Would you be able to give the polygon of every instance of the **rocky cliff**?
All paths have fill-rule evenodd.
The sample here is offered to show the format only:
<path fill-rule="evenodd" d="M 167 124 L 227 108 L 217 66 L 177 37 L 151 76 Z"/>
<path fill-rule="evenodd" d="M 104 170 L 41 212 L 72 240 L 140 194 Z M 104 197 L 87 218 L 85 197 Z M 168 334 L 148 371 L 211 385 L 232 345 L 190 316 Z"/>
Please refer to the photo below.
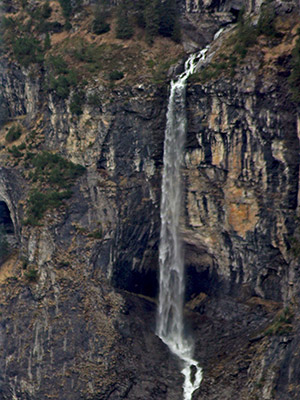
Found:
<path fill-rule="evenodd" d="M 220 26 L 229 27 L 210 48 L 207 64 L 190 79 L 187 92 L 188 127 L 183 177 L 185 190 L 181 232 L 185 247 L 186 272 L 186 322 L 195 340 L 195 355 L 204 369 L 204 380 L 193 399 L 297 399 L 299 395 L 299 256 L 300 236 L 298 215 L 299 167 L 299 106 L 293 97 L 289 77 L 293 67 L 292 52 L 296 45 L 300 11 L 296 2 L 271 2 L 272 11 L 262 2 L 246 2 L 243 22 L 236 22 L 244 1 L 178 1 L 183 44 L 174 43 L 169 37 L 156 37 L 153 44 L 145 43 L 143 28 L 137 26 L 134 36 L 125 40 L 114 38 L 116 20 L 113 13 L 108 15 L 111 31 L 98 35 L 90 31 L 94 2 L 73 3 L 74 10 L 67 18 L 63 2 L 50 1 L 52 12 L 46 30 L 38 25 L 40 1 L 4 3 L 4 50 L 1 57 L 1 155 L 0 186 L 2 263 L 0 269 L 1 296 L 0 347 L 0 399 L 116 399 L 182 399 L 182 380 L 178 362 L 155 335 L 155 319 L 158 261 L 160 190 L 165 119 L 168 96 L 168 72 L 178 71 L 185 53 L 209 43 Z M 12 25 L 22 37 L 21 21 L 28 23 L 27 33 L 35 52 L 24 52 L 11 36 Z M 47 31 L 52 39 L 46 47 Z M 43 42 L 43 60 L 39 56 Z M 275 28 L 270 34 L 266 26 Z"/>

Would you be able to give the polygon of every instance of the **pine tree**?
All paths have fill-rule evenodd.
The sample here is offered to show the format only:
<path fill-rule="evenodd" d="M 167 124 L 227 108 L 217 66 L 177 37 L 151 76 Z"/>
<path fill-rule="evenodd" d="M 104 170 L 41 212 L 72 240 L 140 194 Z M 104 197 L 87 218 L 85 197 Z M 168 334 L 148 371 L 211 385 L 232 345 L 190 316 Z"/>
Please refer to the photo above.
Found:
<path fill-rule="evenodd" d="M 153 44 L 154 38 L 158 35 L 159 29 L 160 17 L 159 12 L 160 4 L 160 0 L 151 0 L 153 1 L 149 2 L 144 12 L 145 25 L 146 35 L 146 40 L 149 45 Z"/>
<path fill-rule="evenodd" d="M 108 32 L 110 29 L 110 24 L 106 22 L 108 15 L 106 4 L 105 5 L 103 1 L 96 9 L 95 12 L 95 16 L 94 20 L 92 24 L 92 32 L 99 35 Z"/>
<path fill-rule="evenodd" d="M 146 24 L 145 19 L 145 10 L 147 6 L 151 0 L 136 0 L 134 3 L 135 17 L 137 25 L 142 28 L 145 28 Z"/>
<path fill-rule="evenodd" d="M 50 49 L 51 47 L 51 41 L 49 33 L 47 31 L 46 36 L 44 42 L 44 49 L 45 51 Z"/>
<path fill-rule="evenodd" d="M 9 245 L 6 238 L 6 233 L 4 228 L 2 224 L 0 227 L 0 262 L 2 262 L 8 254 L 9 252 Z"/>
<path fill-rule="evenodd" d="M 130 2 L 127 0 L 123 0 L 121 4 L 119 5 L 117 15 L 116 37 L 120 39 L 128 39 L 132 37 L 134 32 L 133 27 L 130 21 L 129 16 Z"/>
<path fill-rule="evenodd" d="M 160 22 L 159 33 L 164 36 L 172 38 L 178 40 L 180 36 L 179 33 L 179 23 L 177 9 L 176 4 L 176 0 L 166 0 L 160 4 Z"/>

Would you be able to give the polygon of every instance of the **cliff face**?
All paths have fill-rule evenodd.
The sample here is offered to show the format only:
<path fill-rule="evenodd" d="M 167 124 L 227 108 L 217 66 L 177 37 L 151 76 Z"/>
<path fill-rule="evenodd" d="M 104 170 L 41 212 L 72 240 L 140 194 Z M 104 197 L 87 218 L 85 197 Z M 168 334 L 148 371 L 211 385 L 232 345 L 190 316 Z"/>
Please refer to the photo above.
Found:
<path fill-rule="evenodd" d="M 12 250 L 0 267 L 1 299 L 0 345 L 1 357 L 0 397 L 4 399 L 180 399 L 182 380 L 177 362 L 155 335 L 155 298 L 157 291 L 160 189 L 165 119 L 168 93 L 166 86 L 139 77 L 129 83 L 108 86 L 92 78 L 84 88 L 85 101 L 79 114 L 72 113 L 72 98 L 62 99 L 54 91 L 44 89 L 48 73 L 37 64 L 25 69 L 3 55 L 0 73 L 4 113 L 10 118 L 1 131 L 0 201 L 8 207 L 15 232 L 10 238 Z M 234 75 L 225 70 L 210 78 L 193 77 L 188 85 L 187 98 L 188 131 L 183 173 L 185 186 L 182 227 L 187 273 L 186 320 L 195 340 L 195 355 L 204 369 L 204 380 L 194 399 L 297 399 L 299 395 L 299 285 L 298 262 L 299 119 L 296 104 L 292 101 L 287 79 L 291 66 L 291 51 L 295 43 L 298 13 L 296 3 L 278 1 L 275 8 L 280 18 L 281 36 L 270 42 L 262 37 L 234 69 Z M 36 168 L 33 157 L 45 150 L 58 153 L 68 160 L 86 166 L 86 172 L 72 183 L 72 196 L 55 207 L 48 208 L 38 224 L 26 223 Z M 190 50 L 208 42 L 219 26 L 235 19 L 242 2 L 189 2 L 181 2 L 184 46 Z M 22 124 L 22 136 L 15 141 L 21 156 L 4 139 L 12 123 Z M 223 36 L 211 53 L 221 54 L 229 33 Z M 247 13 L 259 14 L 260 3 L 248 2 Z M 52 182 L 37 181 L 47 191 Z"/>

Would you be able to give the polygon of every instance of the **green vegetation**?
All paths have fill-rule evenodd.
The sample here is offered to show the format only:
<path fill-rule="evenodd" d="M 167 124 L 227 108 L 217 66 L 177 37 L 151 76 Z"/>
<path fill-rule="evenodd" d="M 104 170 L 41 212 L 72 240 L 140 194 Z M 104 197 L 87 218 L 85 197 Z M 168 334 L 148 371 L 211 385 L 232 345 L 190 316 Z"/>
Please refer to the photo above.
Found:
<path fill-rule="evenodd" d="M 87 101 L 88 105 L 101 108 L 102 104 L 102 98 L 100 94 L 100 93 L 95 92 L 95 93 L 90 94 L 87 99 Z"/>
<path fill-rule="evenodd" d="M 48 0 L 43 4 L 43 5 L 41 9 L 41 14 L 42 18 L 47 19 L 51 16 L 52 10 L 52 9 L 50 5 Z"/>
<path fill-rule="evenodd" d="M 275 319 L 274 321 L 269 328 L 265 331 L 265 335 L 283 335 L 288 333 L 292 331 L 293 327 L 292 326 L 292 322 L 294 315 L 290 307 L 286 307 Z"/>
<path fill-rule="evenodd" d="M 128 65 L 132 58 L 130 49 L 123 49 L 122 45 L 102 43 L 101 45 L 91 44 L 81 39 L 72 42 L 72 48 L 68 50 L 69 55 L 82 64 L 78 66 L 84 74 L 93 74 L 102 71 L 102 77 L 105 79 L 109 78 L 110 72 L 117 68 L 124 69 L 127 61 Z"/>
<path fill-rule="evenodd" d="M 2 10 L 5 12 L 11 12 L 12 7 L 12 3 L 11 0 L 2 0 L 1 7 L 0 5 L 1 9 Z"/>
<path fill-rule="evenodd" d="M 278 32 L 275 25 L 276 15 L 275 13 L 273 1 L 267 1 L 261 5 L 261 11 L 260 16 L 257 27 L 258 33 L 266 36 L 270 38 L 274 38 L 281 37 L 281 36 L 280 32 Z"/>
<path fill-rule="evenodd" d="M 178 59 L 171 59 L 167 61 L 163 62 L 157 62 L 151 59 L 147 60 L 146 64 L 152 75 L 152 83 L 160 85 L 166 83 L 166 81 L 167 73 L 170 67 L 175 64 Z M 182 58 L 182 55 L 179 57 Z"/>
<path fill-rule="evenodd" d="M 83 91 L 79 91 L 79 92 L 73 94 L 70 105 L 70 109 L 71 113 L 76 115 L 78 116 L 82 114 L 83 113 L 82 108 L 83 105 L 85 101 L 85 97 Z"/>
<path fill-rule="evenodd" d="M 59 188 L 65 188 L 69 187 L 73 182 L 85 172 L 85 168 L 81 165 L 75 164 L 65 159 L 59 155 L 51 153 L 45 151 L 38 154 L 32 159 L 32 164 L 35 169 L 31 176 L 34 181 L 44 182 L 56 185 Z"/>
<path fill-rule="evenodd" d="M 274 4 L 273 0 L 262 3 L 261 8 L 260 17 L 257 26 L 254 26 L 249 18 L 245 18 L 244 13 L 244 8 L 240 13 L 237 26 L 236 43 L 234 46 L 233 52 L 240 56 L 241 58 L 245 57 L 247 53 L 249 48 L 255 44 L 259 35 L 263 35 L 270 39 L 280 38 L 282 35 L 276 28 L 275 24 L 276 20 L 276 15 L 274 9 Z"/>
<path fill-rule="evenodd" d="M 50 208 L 57 208 L 61 206 L 64 200 L 70 198 L 72 194 L 71 187 L 75 180 L 85 172 L 85 168 L 81 165 L 75 164 L 65 159 L 59 155 L 46 152 L 41 153 L 30 157 L 33 170 L 30 175 L 30 177 L 34 182 L 38 182 L 40 187 L 44 188 L 43 191 L 35 189 L 31 193 L 28 200 L 27 217 L 25 221 L 26 224 L 37 225 L 44 215 L 45 212 Z"/>
<path fill-rule="evenodd" d="M 5 138 L 8 143 L 11 143 L 15 141 L 20 138 L 21 134 L 22 134 L 22 130 L 20 125 L 13 125 L 8 131 L 8 132 L 5 137 Z"/>
<path fill-rule="evenodd" d="M 161 35 L 172 39 L 177 42 L 179 42 L 181 37 L 178 13 L 177 10 L 176 0 L 138 0 L 134 2 L 128 0 L 124 0 L 118 5 L 117 16 L 117 22 L 116 37 L 122 39 L 129 39 L 134 34 L 134 22 L 140 27 L 144 28 L 146 33 L 145 37 L 148 44 L 152 44 L 156 36 Z"/>
<path fill-rule="evenodd" d="M 3 18 L 2 16 L 1 27 L 4 31 L 5 30 L 12 28 L 14 28 L 16 26 L 16 22 L 12 17 L 8 17 L 8 18 L 4 16 Z"/>
<path fill-rule="evenodd" d="M 188 80 L 196 82 L 198 81 L 205 82 L 211 79 L 216 79 L 223 72 L 232 76 L 234 76 L 236 66 L 242 63 L 248 52 L 248 50 L 256 44 L 259 36 L 264 35 L 268 40 L 269 45 L 276 43 L 276 39 L 281 38 L 282 34 L 277 30 L 275 25 L 276 19 L 274 8 L 273 0 L 271 0 L 262 4 L 260 17 L 256 27 L 252 22 L 250 18 L 245 17 L 244 8 L 240 11 L 235 32 L 228 40 L 226 46 L 225 54 L 217 54 L 213 61 L 200 71 L 192 75 Z"/>
<path fill-rule="evenodd" d="M 107 9 L 107 4 L 106 2 L 102 0 L 102 1 L 97 7 L 96 6 L 94 19 L 92 25 L 92 32 L 98 35 L 103 34 L 109 31 L 110 29 L 110 25 L 107 21 L 108 15 L 109 15 Z"/>
<path fill-rule="evenodd" d="M 47 61 L 47 65 L 49 66 L 50 70 L 49 83 L 48 85 L 49 89 L 54 90 L 57 96 L 63 99 L 65 99 L 69 97 L 71 87 L 77 86 L 78 80 L 77 75 L 74 69 L 69 69 L 67 64 L 64 59 L 60 56 L 50 56 Z"/>
<path fill-rule="evenodd" d="M 34 225 L 38 225 L 40 219 L 42 219 L 46 211 L 51 208 L 59 208 L 62 204 L 63 200 L 70 198 L 72 196 L 72 192 L 69 190 L 61 191 L 61 192 L 49 190 L 45 193 L 39 192 L 38 190 L 34 190 L 30 195 L 28 201 L 27 215 L 27 219 L 25 220 L 25 224 Z"/>
<path fill-rule="evenodd" d="M 8 106 L 6 101 L 4 97 L 0 93 L 0 127 L 5 124 L 8 120 L 9 119 L 9 115 Z"/>
<path fill-rule="evenodd" d="M 39 41 L 32 36 L 28 35 L 17 38 L 13 43 L 13 52 L 16 59 L 22 66 L 28 67 L 32 63 L 42 63 L 44 59 L 43 52 Z"/>
<path fill-rule="evenodd" d="M 8 148 L 8 152 L 11 153 L 14 158 L 21 158 L 23 155 L 23 153 L 19 151 L 18 147 L 14 145 L 9 149 Z"/>
<path fill-rule="evenodd" d="M 3 261 L 8 255 L 10 251 L 10 247 L 7 241 L 6 234 L 6 233 L 3 226 L 1 224 L 0 226 L 0 262 L 4 262 Z"/>
<path fill-rule="evenodd" d="M 300 217 L 295 216 L 295 222 L 293 235 L 288 237 L 289 251 L 292 256 L 296 259 L 299 259 L 300 255 Z"/>
<path fill-rule="evenodd" d="M 80 8 L 82 4 L 82 0 L 59 0 L 60 4 L 62 8 L 63 14 L 65 18 L 66 22 L 64 27 L 65 27 L 66 30 L 70 30 L 72 27 L 70 20 L 72 13 L 76 10 L 77 12 Z"/>
<path fill-rule="evenodd" d="M 292 65 L 291 73 L 289 77 L 289 83 L 293 101 L 295 101 L 299 106 L 300 104 L 300 27 L 297 32 L 298 36 L 295 47 L 294 48 L 292 52 L 292 58 L 291 67 Z"/>
<path fill-rule="evenodd" d="M 178 16 L 177 11 L 176 0 L 165 0 L 160 7 L 160 16 L 159 33 L 164 36 L 172 38 L 174 41 L 179 42 L 180 40 L 180 29 Z"/>
<path fill-rule="evenodd" d="M 160 1 L 158 0 L 154 0 L 149 2 L 144 11 L 144 21 L 146 36 L 146 42 L 150 45 L 153 43 L 154 39 L 158 34 L 159 33 L 160 19 Z"/>
<path fill-rule="evenodd" d="M 47 31 L 44 41 L 44 51 L 46 51 L 50 49 L 51 47 L 51 41 L 49 33 Z"/>
<path fill-rule="evenodd" d="M 103 236 L 103 232 L 101 224 L 99 223 L 100 226 L 92 232 L 90 232 L 87 236 L 90 238 L 97 239 L 101 239 Z"/>
<path fill-rule="evenodd" d="M 130 4 L 130 0 L 123 0 L 120 4 L 118 8 L 117 14 L 117 18 L 116 37 L 119 39 L 128 39 L 132 37 L 134 32 L 133 26 L 131 21 L 130 20 L 129 16 Z"/>
<path fill-rule="evenodd" d="M 93 44 L 88 43 L 83 40 L 79 40 L 78 42 L 73 44 L 74 48 L 70 52 L 70 54 L 78 60 L 78 61 L 90 64 L 95 64 L 99 62 L 101 62 L 102 53 L 101 49 L 105 47 L 103 46 L 97 46 Z"/>
<path fill-rule="evenodd" d="M 59 0 L 60 4 L 61 5 L 64 17 L 67 19 L 71 16 L 72 10 L 72 1 L 70 0 Z"/>
<path fill-rule="evenodd" d="M 57 266 L 60 268 L 66 268 L 71 266 L 71 263 L 70 262 L 66 260 L 63 260 L 59 262 Z"/>
<path fill-rule="evenodd" d="M 238 19 L 236 36 L 232 39 L 236 42 L 233 48 L 233 53 L 238 55 L 242 58 L 244 58 L 248 52 L 248 48 L 252 46 L 256 43 L 257 39 L 257 27 L 253 26 L 249 18 L 245 19 L 244 14 L 244 8 L 240 13 Z"/>
<path fill-rule="evenodd" d="M 122 79 L 124 77 L 124 73 L 121 71 L 115 70 L 111 72 L 110 71 L 109 78 L 112 81 L 116 81 Z"/>
<path fill-rule="evenodd" d="M 25 277 L 29 280 L 28 281 L 32 282 L 36 282 L 38 278 L 38 273 L 37 269 L 36 269 L 33 267 L 32 266 L 29 270 L 24 273 Z"/>

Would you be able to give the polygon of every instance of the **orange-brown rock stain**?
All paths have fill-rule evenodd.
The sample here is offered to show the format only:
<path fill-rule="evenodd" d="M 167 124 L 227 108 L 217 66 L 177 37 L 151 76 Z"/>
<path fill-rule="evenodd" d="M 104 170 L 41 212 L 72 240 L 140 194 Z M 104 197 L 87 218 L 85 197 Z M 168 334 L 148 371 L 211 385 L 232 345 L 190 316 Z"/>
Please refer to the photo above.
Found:
<path fill-rule="evenodd" d="M 235 230 L 241 237 L 245 238 L 247 231 L 253 231 L 258 220 L 258 216 L 259 209 L 255 195 L 251 189 L 237 186 L 238 178 L 241 172 L 241 143 L 238 142 L 233 151 L 230 161 L 228 179 L 225 188 L 225 207 L 227 218 L 227 222 L 231 228 Z"/>

